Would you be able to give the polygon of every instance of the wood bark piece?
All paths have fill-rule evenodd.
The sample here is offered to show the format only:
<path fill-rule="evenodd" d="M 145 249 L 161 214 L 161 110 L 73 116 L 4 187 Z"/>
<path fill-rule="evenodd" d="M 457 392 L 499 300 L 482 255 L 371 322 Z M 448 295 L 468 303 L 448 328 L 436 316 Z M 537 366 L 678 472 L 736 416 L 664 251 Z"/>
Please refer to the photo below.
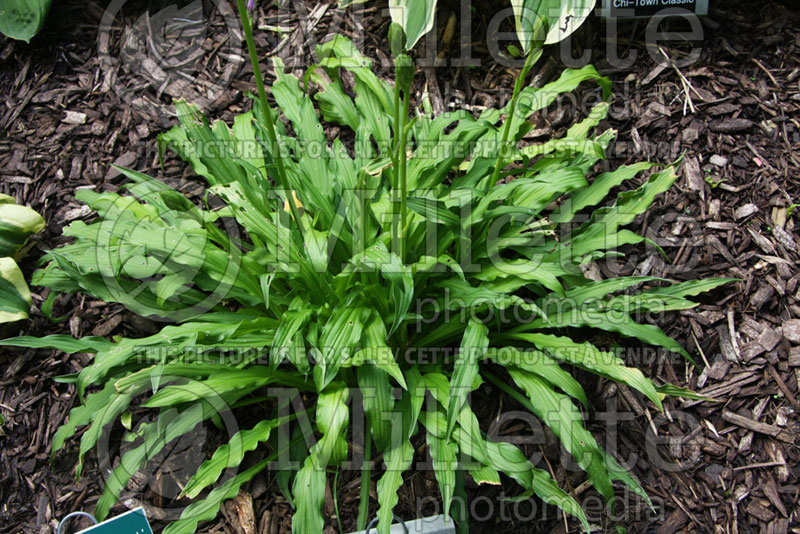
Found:
<path fill-rule="evenodd" d="M 759 422 L 729 411 L 725 410 L 722 415 L 724 420 L 743 428 L 759 433 L 775 437 L 784 442 L 791 444 L 795 443 L 795 437 L 792 433 L 777 426 Z"/>

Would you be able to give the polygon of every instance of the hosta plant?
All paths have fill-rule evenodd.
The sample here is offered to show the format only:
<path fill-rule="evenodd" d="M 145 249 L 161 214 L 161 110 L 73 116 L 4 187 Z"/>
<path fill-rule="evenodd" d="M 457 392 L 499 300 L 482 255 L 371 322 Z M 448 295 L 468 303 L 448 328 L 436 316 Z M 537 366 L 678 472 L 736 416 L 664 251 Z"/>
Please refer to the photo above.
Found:
<path fill-rule="evenodd" d="M 16 262 L 16 257 L 22 249 L 30 236 L 42 230 L 45 225 L 43 218 L 35 211 L 29 207 L 17 205 L 13 198 L 7 195 L 0 194 L 0 323 L 12 322 L 27 318 L 32 301 L 30 292 L 25 280 L 24 276 Z"/>
<path fill-rule="evenodd" d="M 615 481 L 648 499 L 635 478 L 601 447 L 580 421 L 588 397 L 569 370 L 580 369 L 631 386 L 660 408 L 663 394 L 677 389 L 656 384 L 612 353 L 586 340 L 586 328 L 617 334 L 685 355 L 683 347 L 655 326 L 634 321 L 638 312 L 676 310 L 695 306 L 688 298 L 726 282 L 720 279 L 672 284 L 654 277 L 626 277 L 594 282 L 580 268 L 644 240 L 625 227 L 675 181 L 673 166 L 654 172 L 651 163 L 632 164 L 587 180 L 615 132 L 593 132 L 608 110 L 609 82 L 590 67 L 567 71 L 544 88 L 524 87 L 524 75 L 539 55 L 531 55 L 509 106 L 473 116 L 462 111 L 432 117 L 424 100 L 411 117 L 409 99 L 414 67 L 408 55 L 398 54 L 395 86 L 375 76 L 369 62 L 343 36 L 318 47 L 319 63 L 300 81 L 277 62 L 271 91 L 277 110 L 268 104 L 243 3 L 239 0 L 258 90 L 252 109 L 228 123 L 210 123 L 191 104 L 177 102 L 179 124 L 161 137 L 161 144 L 189 162 L 207 187 L 202 198 L 189 198 L 163 182 L 130 169 L 119 169 L 130 181 L 125 194 L 80 190 L 76 196 L 98 214 L 91 223 L 74 222 L 64 231 L 74 242 L 50 252 L 35 282 L 60 292 L 82 292 L 166 323 L 157 334 L 142 338 L 14 338 L 4 344 L 94 353 L 93 361 L 74 377 L 80 402 L 54 437 L 53 453 L 82 429 L 77 473 L 110 424 L 130 425 L 130 410 L 152 410 L 154 420 L 132 429 L 131 444 L 108 477 L 94 514 L 103 519 L 133 476 L 170 443 L 206 421 L 220 422 L 220 412 L 275 414 L 237 431 L 183 483 L 182 495 L 196 499 L 164 533 L 193 533 L 201 520 L 213 520 L 224 500 L 286 453 L 300 464 L 279 468 L 274 480 L 294 506 L 293 533 L 321 533 L 328 476 L 350 458 L 364 459 L 359 527 L 376 511 L 369 509 L 369 480 L 376 470 L 379 532 L 387 533 L 405 471 L 411 470 L 416 446 L 426 441 L 446 512 L 463 488 L 465 472 L 479 483 L 499 484 L 502 476 L 580 520 L 587 531 L 589 522 L 578 503 L 514 444 L 491 439 L 470 405 L 470 393 L 487 380 L 541 419 L 562 442 L 600 494 L 611 500 Z M 560 138 L 522 147 L 531 116 L 585 82 L 598 84 L 604 99 Z M 289 387 L 306 409 L 284 412 L 267 387 Z M 455 348 L 454 358 L 432 359 L 430 348 Z M 355 430 L 359 406 L 367 417 L 363 441 Z M 634 180 L 639 183 L 609 200 L 611 189 Z M 287 429 L 292 441 L 281 441 L 278 429 Z"/>

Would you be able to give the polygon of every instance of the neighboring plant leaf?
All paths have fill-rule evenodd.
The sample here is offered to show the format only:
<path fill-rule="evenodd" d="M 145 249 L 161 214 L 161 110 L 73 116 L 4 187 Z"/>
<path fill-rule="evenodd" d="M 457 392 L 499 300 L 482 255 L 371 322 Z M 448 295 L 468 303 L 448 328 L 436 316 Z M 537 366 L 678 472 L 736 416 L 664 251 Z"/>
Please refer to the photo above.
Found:
<path fill-rule="evenodd" d="M 28 42 L 43 28 L 52 0 L 0 0 L 0 33 L 12 38 Z"/>
<path fill-rule="evenodd" d="M 27 318 L 29 309 L 32 302 L 31 296 L 23 275 L 19 268 L 13 259 L 3 256 L 0 260 L 0 323 L 11 322 Z"/>
<path fill-rule="evenodd" d="M 413 48 L 421 37 L 428 33 L 433 27 L 437 0 L 389 0 L 389 9 L 392 21 L 401 26 L 405 33 L 406 37 L 405 49 L 409 50 Z"/>

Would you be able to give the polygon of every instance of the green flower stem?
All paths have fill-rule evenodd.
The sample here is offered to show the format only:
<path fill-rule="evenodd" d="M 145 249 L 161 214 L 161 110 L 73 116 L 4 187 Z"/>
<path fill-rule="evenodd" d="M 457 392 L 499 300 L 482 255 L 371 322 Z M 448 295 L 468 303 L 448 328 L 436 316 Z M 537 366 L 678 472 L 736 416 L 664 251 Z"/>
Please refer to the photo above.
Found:
<path fill-rule="evenodd" d="M 371 475 L 371 438 L 369 429 L 365 429 L 364 446 L 364 455 L 362 469 L 360 495 L 357 520 L 357 530 L 361 531 L 365 530 L 369 516 L 369 495 Z"/>
<path fill-rule="evenodd" d="M 406 202 L 408 194 L 407 181 L 407 155 L 406 150 L 408 130 L 404 125 L 408 119 L 409 109 L 409 92 L 405 91 L 403 98 L 403 108 L 402 115 L 403 127 L 401 131 L 401 138 L 399 150 L 400 176 L 401 198 L 401 231 L 403 235 L 401 242 L 401 258 L 404 263 L 407 261 L 406 254 L 405 238 L 407 217 L 406 208 Z"/>
<path fill-rule="evenodd" d="M 494 166 L 494 170 L 490 180 L 487 184 L 486 193 L 497 183 L 505 154 L 504 154 L 510 133 L 510 129 L 516 109 L 517 102 L 526 77 L 530 70 L 542 55 L 542 50 L 539 48 L 528 55 L 520 75 L 516 80 L 512 97 L 508 110 L 500 143 L 498 147 L 497 158 Z"/>
<path fill-rule="evenodd" d="M 247 44 L 256 84 L 259 100 L 266 117 L 267 135 L 277 168 L 279 181 L 286 194 L 292 217 L 302 236 L 303 228 L 299 218 L 299 214 L 291 191 L 283 162 L 280 153 L 274 122 L 272 110 L 268 102 L 253 36 L 252 25 L 244 0 L 236 0 Z"/>
<path fill-rule="evenodd" d="M 400 193 L 399 163 L 401 138 L 402 138 L 400 87 L 396 76 L 394 91 L 394 122 L 393 143 L 391 159 L 392 161 L 392 175 L 393 179 L 392 188 L 393 203 L 392 218 L 392 249 L 394 253 L 402 253 L 402 244 L 400 243 L 399 226 L 399 221 L 395 210 L 402 200 L 397 197 Z"/>

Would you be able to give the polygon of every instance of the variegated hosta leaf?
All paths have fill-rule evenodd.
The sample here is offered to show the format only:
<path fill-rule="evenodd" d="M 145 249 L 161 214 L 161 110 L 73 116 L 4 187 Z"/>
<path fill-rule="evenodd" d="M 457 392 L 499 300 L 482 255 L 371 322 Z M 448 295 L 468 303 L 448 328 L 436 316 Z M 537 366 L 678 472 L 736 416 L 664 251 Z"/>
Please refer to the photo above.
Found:
<path fill-rule="evenodd" d="M 25 206 L 17 205 L 12 197 L 5 195 L 0 195 L 0 323 L 11 322 L 27 318 L 32 301 L 30 293 L 23 274 L 12 257 L 22 248 L 29 236 L 42 230 L 45 223 L 43 218 L 35 211 Z"/>
<path fill-rule="evenodd" d="M 5 201 L 0 201 L 0 257 L 13 256 L 22 247 L 29 236 L 42 230 L 45 224 L 44 219 L 35 211 L 28 207 L 15 204 L 10 197 L 5 196 Z"/>
<path fill-rule="evenodd" d="M 536 43 L 552 44 L 559 42 L 567 37 L 577 29 L 588 17 L 594 8 L 596 0 L 510 0 L 514 11 L 517 35 L 525 53 L 530 52 L 532 45 Z"/>
<path fill-rule="evenodd" d="M 16 263 L 11 257 L 0 257 L 0 323 L 10 322 L 28 318 L 28 311 L 32 302 L 30 292 L 23 275 Z"/>
<path fill-rule="evenodd" d="M 406 36 L 406 42 L 405 46 L 406 50 L 412 49 L 421 37 L 428 33 L 433 27 L 437 0 L 389 0 L 389 7 L 391 18 L 393 22 L 400 25 L 404 31 Z"/>

